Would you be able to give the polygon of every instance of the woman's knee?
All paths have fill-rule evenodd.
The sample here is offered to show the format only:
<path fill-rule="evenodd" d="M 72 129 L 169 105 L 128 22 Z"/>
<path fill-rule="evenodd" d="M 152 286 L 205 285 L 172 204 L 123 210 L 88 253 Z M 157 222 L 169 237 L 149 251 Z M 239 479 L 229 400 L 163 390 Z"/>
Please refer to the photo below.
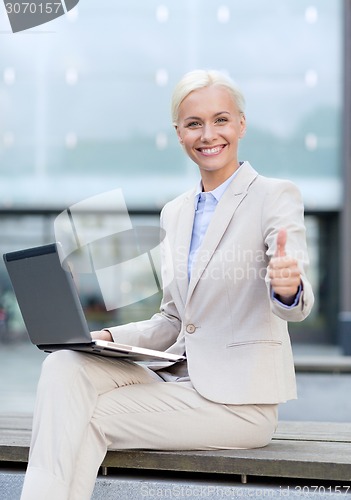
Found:
<path fill-rule="evenodd" d="M 52 378 L 56 379 L 58 378 L 68 380 L 66 379 L 71 379 L 73 374 L 77 372 L 85 362 L 84 355 L 78 352 L 67 350 L 61 350 L 49 354 L 43 362 L 41 374 L 41 378 Z"/>
<path fill-rule="evenodd" d="M 277 427 L 278 417 L 278 405 L 256 405 L 256 408 L 259 414 L 257 432 L 253 432 L 252 435 L 253 440 L 250 447 L 253 448 L 258 448 L 267 446 L 271 441 Z"/>

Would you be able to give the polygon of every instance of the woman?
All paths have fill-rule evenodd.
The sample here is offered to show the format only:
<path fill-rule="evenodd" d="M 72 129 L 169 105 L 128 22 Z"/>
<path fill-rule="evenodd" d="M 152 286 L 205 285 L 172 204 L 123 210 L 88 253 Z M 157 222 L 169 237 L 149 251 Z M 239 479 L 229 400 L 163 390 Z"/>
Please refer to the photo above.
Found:
<path fill-rule="evenodd" d="M 161 213 L 161 223 L 167 233 L 173 259 L 174 279 L 165 287 L 160 312 L 148 320 L 91 333 L 93 338 L 137 345 L 186 355 L 187 361 L 151 370 L 133 363 L 68 351 L 51 354 L 44 363 L 37 396 L 30 459 L 21 500 L 59 499 L 82 500 L 90 499 L 98 469 L 109 445 L 121 449 L 207 449 L 263 447 L 269 443 L 276 428 L 278 404 L 296 397 L 293 362 L 286 321 L 301 321 L 308 315 L 313 304 L 313 294 L 304 270 L 307 259 L 302 201 L 297 188 L 290 182 L 262 177 L 246 162 L 238 163 L 238 145 L 246 130 L 243 95 L 227 77 L 216 71 L 194 71 L 184 76 L 175 89 L 172 105 L 173 121 L 180 143 L 187 154 L 199 167 L 201 179 L 198 187 L 182 195 L 166 205 Z"/>

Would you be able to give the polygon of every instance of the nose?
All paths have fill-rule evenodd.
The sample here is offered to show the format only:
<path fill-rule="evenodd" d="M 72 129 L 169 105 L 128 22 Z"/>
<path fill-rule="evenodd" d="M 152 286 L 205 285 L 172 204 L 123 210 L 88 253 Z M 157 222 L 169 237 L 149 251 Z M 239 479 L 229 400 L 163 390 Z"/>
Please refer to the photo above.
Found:
<path fill-rule="evenodd" d="M 212 142 L 216 135 L 216 131 L 214 125 L 212 124 L 203 124 L 201 138 L 202 142 L 208 143 Z"/>

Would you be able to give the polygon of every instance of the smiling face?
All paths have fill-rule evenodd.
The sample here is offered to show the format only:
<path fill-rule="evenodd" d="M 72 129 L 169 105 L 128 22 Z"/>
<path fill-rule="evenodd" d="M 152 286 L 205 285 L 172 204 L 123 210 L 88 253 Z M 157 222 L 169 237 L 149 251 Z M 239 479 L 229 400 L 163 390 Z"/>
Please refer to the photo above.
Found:
<path fill-rule="evenodd" d="M 191 92 L 180 104 L 176 129 L 179 140 L 189 157 L 199 166 L 205 191 L 213 189 L 230 177 L 238 167 L 238 141 L 245 134 L 246 126 L 244 114 L 239 112 L 238 108 L 230 92 L 224 87 L 214 85 Z"/>

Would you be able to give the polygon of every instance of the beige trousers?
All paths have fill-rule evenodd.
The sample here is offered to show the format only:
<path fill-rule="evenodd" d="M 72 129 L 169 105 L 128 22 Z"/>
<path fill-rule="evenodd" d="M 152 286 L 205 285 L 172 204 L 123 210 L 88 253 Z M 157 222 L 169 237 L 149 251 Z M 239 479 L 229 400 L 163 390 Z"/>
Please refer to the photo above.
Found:
<path fill-rule="evenodd" d="M 227 405 L 211 402 L 198 394 L 190 382 L 165 382 L 155 373 L 147 368 L 131 362 L 70 351 L 61 351 L 48 356 L 44 362 L 38 388 L 29 461 L 22 492 L 21 500 L 87 500 L 91 498 L 97 473 L 108 447 L 120 449 L 206 450 L 262 447 L 269 443 L 276 427 L 277 419 L 277 405 Z"/>

